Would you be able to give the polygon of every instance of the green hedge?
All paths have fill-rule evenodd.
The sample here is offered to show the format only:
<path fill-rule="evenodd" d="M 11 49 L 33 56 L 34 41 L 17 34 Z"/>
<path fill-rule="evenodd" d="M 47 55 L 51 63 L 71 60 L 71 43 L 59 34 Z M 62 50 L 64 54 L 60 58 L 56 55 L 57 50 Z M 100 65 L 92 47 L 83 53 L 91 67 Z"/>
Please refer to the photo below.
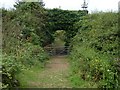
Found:
<path fill-rule="evenodd" d="M 78 29 L 78 33 L 77 34 L 73 39 L 72 43 L 71 44 L 71 49 L 72 47 L 70 58 L 71 56 L 71 62 L 73 70 L 73 75 L 77 75 L 78 78 L 81 78 L 81 80 L 90 82 L 88 87 L 92 87 L 96 84 L 95 88 L 96 87 L 103 88 L 116 88 L 120 85 L 117 84 L 119 83 L 118 78 L 118 71 L 115 65 L 120 61 L 117 61 L 118 57 L 118 18 L 118 14 L 116 13 L 109 12 L 105 13 L 101 12 L 99 13 L 90 14 L 84 17 L 82 21 L 77 22 L 74 26 Z M 73 79 L 72 82 L 77 85 L 75 86 L 80 86 L 79 81 L 77 82 L 79 83 L 74 83 L 74 78 L 71 79 Z M 84 85 L 83 86 L 84 88 Z"/>
<path fill-rule="evenodd" d="M 1 9 L 2 11 L 2 31 L 3 35 L 2 52 L 2 81 L 3 87 L 15 87 L 19 86 L 19 80 L 16 80 L 15 75 L 21 72 L 21 70 L 25 69 L 29 69 L 31 67 L 36 65 L 40 65 L 41 68 L 44 67 L 45 62 L 48 58 L 48 56 L 43 49 L 41 45 L 42 45 L 42 41 L 44 41 L 44 38 L 48 38 L 47 37 L 44 31 L 45 19 L 45 9 L 41 6 L 39 2 L 17 2 L 15 6 L 16 9 L 7 10 L 3 9 Z"/>

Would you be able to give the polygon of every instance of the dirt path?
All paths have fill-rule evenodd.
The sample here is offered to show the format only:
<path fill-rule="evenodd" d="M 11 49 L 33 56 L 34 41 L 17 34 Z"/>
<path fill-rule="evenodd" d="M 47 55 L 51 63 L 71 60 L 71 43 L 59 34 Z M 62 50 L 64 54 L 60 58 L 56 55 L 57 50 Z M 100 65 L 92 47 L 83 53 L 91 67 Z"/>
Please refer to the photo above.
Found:
<path fill-rule="evenodd" d="M 41 72 L 38 76 L 38 79 L 41 81 L 37 82 L 29 82 L 29 84 L 31 87 L 35 87 L 48 88 L 70 88 L 71 86 L 69 81 L 67 77 L 68 77 L 69 73 L 69 64 L 67 60 L 66 56 L 55 56 L 57 57 L 52 57 L 49 61 L 47 65 L 46 63 L 46 67 L 45 70 Z"/>

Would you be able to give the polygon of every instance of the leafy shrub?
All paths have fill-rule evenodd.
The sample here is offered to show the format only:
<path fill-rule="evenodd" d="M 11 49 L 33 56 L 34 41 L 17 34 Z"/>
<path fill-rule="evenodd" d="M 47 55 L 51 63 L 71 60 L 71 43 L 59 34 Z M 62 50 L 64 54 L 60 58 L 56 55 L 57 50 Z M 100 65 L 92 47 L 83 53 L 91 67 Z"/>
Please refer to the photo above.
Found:
<path fill-rule="evenodd" d="M 78 32 L 76 36 L 74 37 L 72 42 L 71 45 L 72 50 L 70 55 L 72 64 L 75 69 L 73 72 L 73 74 L 78 74 L 83 80 L 88 81 L 94 82 L 95 85 L 97 82 L 97 87 L 108 88 L 117 88 L 118 86 L 119 81 L 118 80 L 118 73 L 117 69 L 115 65 L 117 63 L 116 58 L 120 58 L 118 56 L 118 26 L 117 28 L 118 22 L 118 17 L 117 13 L 114 13 L 110 12 L 106 13 L 100 12 L 101 13 L 96 13 L 85 16 L 81 22 L 81 20 L 74 25 L 78 30 Z M 93 85 L 89 86 L 92 87 L 92 86 Z"/>
<path fill-rule="evenodd" d="M 15 79 L 15 74 L 20 72 L 20 70 L 24 69 L 22 63 L 19 61 L 17 59 L 14 55 L 9 55 L 9 57 L 6 53 L 6 55 L 1 55 L 3 56 L 2 59 L 3 57 L 2 62 L 2 78 L 3 88 L 4 86 L 7 87 L 14 87 L 19 85 L 18 81 Z"/>
<path fill-rule="evenodd" d="M 4 85 L 2 86 L 7 85 L 9 87 L 15 87 L 19 85 L 19 81 L 18 83 L 19 80 L 16 80 L 15 75 L 21 72 L 21 70 L 28 69 L 31 67 L 33 67 L 35 65 L 39 65 L 41 68 L 44 67 L 45 61 L 48 60 L 48 56 L 43 49 L 43 48 L 37 45 L 34 45 L 30 43 L 25 43 L 27 44 L 23 44 L 20 49 L 16 52 L 18 54 L 14 55 L 16 54 L 3 54 L 2 65 L 2 75 L 3 79 L 2 81 Z"/>
<path fill-rule="evenodd" d="M 19 82 L 16 80 L 15 75 L 21 72 L 21 70 L 25 69 L 29 69 L 31 67 L 35 65 L 39 65 L 44 68 L 44 64 L 47 59 L 48 59 L 48 55 L 45 53 L 43 49 L 40 45 L 42 45 L 42 42 L 45 37 L 47 38 L 43 29 L 44 29 L 45 21 L 45 11 L 41 4 L 38 2 L 19 2 L 15 4 L 16 9 L 10 10 L 8 10 L 2 9 L 2 24 L 3 41 L 2 45 L 3 49 L 2 53 L 2 81 L 3 87 L 14 87 L 19 85 Z"/>
<path fill-rule="evenodd" d="M 39 63 L 39 64 L 42 63 L 44 64 L 45 61 L 48 60 L 48 54 L 46 53 L 45 52 L 42 47 L 41 47 L 38 45 L 34 45 L 30 43 L 25 43 L 27 44 L 23 44 L 22 48 L 20 49 L 18 53 L 19 53 L 19 56 L 18 56 L 23 65 L 24 65 L 28 66 L 26 65 L 30 66 L 30 67 Z"/>
<path fill-rule="evenodd" d="M 50 33 L 51 38 L 50 36 L 50 42 L 53 42 L 54 40 L 54 34 L 56 31 L 57 30 L 65 30 L 66 34 L 65 32 L 65 37 L 64 41 L 67 43 L 64 45 L 69 45 L 71 38 L 73 38 L 73 36 L 75 36 L 78 30 L 76 29 L 74 29 L 73 24 L 79 20 L 80 18 L 81 20 L 81 17 L 86 15 L 88 12 L 86 11 L 81 11 L 83 10 L 78 11 L 74 11 L 64 10 L 55 8 L 53 9 L 47 9 L 47 22 L 46 26 L 47 25 L 46 27 L 48 31 L 47 33 L 48 33 L 47 37 Z"/>

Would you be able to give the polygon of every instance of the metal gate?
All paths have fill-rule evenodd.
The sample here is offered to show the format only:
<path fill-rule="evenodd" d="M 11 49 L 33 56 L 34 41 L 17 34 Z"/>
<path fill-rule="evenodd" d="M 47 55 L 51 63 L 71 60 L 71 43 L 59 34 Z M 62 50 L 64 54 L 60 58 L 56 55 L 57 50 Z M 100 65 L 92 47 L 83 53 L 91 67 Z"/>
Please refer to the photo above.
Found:
<path fill-rule="evenodd" d="M 64 46 L 59 46 L 57 47 L 44 47 L 44 49 L 48 54 L 52 56 L 61 55 L 68 55 L 69 54 L 69 50 L 68 47 Z"/>

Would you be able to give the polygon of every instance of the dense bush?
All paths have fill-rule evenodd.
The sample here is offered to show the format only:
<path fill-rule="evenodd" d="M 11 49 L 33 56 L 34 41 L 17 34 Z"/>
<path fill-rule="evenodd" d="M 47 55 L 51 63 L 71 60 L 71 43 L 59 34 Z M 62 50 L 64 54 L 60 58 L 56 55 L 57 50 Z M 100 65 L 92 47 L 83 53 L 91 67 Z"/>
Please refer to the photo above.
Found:
<path fill-rule="evenodd" d="M 28 69 L 33 66 L 38 65 L 40 65 L 41 68 L 44 67 L 45 62 L 48 58 L 48 56 L 43 49 L 41 45 L 42 45 L 43 38 L 45 37 L 43 30 L 44 22 L 44 10 L 38 1 L 38 3 L 31 2 L 31 3 L 24 2 L 20 2 L 15 6 L 16 8 L 17 9 L 9 10 L 2 9 L 2 27 L 3 39 L 2 48 L 3 46 L 2 55 L 2 81 L 3 87 L 14 87 L 19 86 L 19 80 L 16 80 L 15 75 L 21 72 L 21 70 Z"/>
<path fill-rule="evenodd" d="M 3 57 L 2 62 L 2 72 L 3 72 L 2 74 L 3 80 L 2 79 L 3 84 L 4 84 L 10 87 L 14 87 L 19 85 L 19 82 L 15 79 L 15 75 L 21 72 L 22 70 L 31 68 L 32 67 L 37 65 L 41 67 L 42 68 L 43 68 L 46 60 L 48 60 L 48 56 L 43 49 L 44 48 L 39 47 L 41 46 L 30 44 L 32 43 L 25 43 L 27 44 L 23 44 L 23 46 L 15 53 L 17 53 L 16 55 L 11 53 L 12 54 L 7 55 L 9 54 L 3 54 L 2 57 L 3 55 L 2 59 Z"/>
<path fill-rule="evenodd" d="M 71 37 L 72 39 L 74 35 L 75 36 L 78 30 L 73 28 L 74 23 L 80 20 L 82 16 L 84 16 L 89 12 L 87 11 L 81 11 L 83 10 L 76 11 L 64 10 L 55 8 L 53 9 L 49 9 L 45 10 L 49 13 L 45 14 L 47 15 L 47 19 L 46 28 L 48 32 L 47 32 L 50 37 L 50 39 L 51 41 L 49 42 L 53 42 L 54 40 L 54 33 L 58 30 L 64 30 L 66 32 L 65 35 L 65 39 L 64 41 L 66 42 L 65 45 L 69 45 L 69 44 L 71 40 Z"/>
<path fill-rule="evenodd" d="M 15 74 L 20 72 L 20 70 L 24 69 L 24 68 L 20 61 L 18 61 L 14 55 L 9 55 L 9 57 L 6 53 L 6 55 L 2 55 L 2 59 L 3 57 L 2 62 L 2 84 L 3 88 L 8 87 L 12 87 L 19 86 L 19 82 L 15 79 Z"/>
<path fill-rule="evenodd" d="M 79 86 L 80 86 L 79 82 L 80 83 L 79 79 L 81 79 L 84 81 L 90 81 L 90 87 L 94 86 L 96 84 L 98 84 L 94 87 L 105 88 L 117 88 L 118 86 L 118 71 L 115 65 L 118 63 L 117 59 L 119 58 L 118 55 L 118 32 L 118 17 L 117 13 L 113 13 L 111 12 L 105 13 L 102 12 L 98 13 L 90 14 L 84 17 L 83 20 L 78 22 L 74 25 L 77 30 L 78 28 L 78 32 L 77 35 L 73 38 L 73 42 L 71 44 L 71 49 L 72 47 L 70 58 L 71 56 L 71 62 L 73 66 L 73 75 L 77 75 L 77 78 L 79 78 L 77 83 L 74 83 L 75 84 Z M 72 78 L 73 82 L 74 82 L 74 78 Z M 93 84 L 94 82 L 94 85 Z"/>
<path fill-rule="evenodd" d="M 22 64 L 29 67 L 36 65 L 41 65 L 42 68 L 46 60 L 48 60 L 48 56 L 46 52 L 45 54 L 45 52 L 42 47 L 41 47 L 38 45 L 34 45 L 30 43 L 26 43 L 24 44 L 23 45 L 19 51 L 18 49 L 18 56 L 17 56 L 19 60 L 19 62 L 20 60 Z"/>
<path fill-rule="evenodd" d="M 16 12 L 16 16 L 15 20 L 21 27 L 22 28 L 21 33 L 23 35 L 22 38 L 25 42 L 26 40 L 36 45 L 41 45 L 43 44 L 45 40 L 48 40 L 45 38 L 48 38 L 46 34 L 45 26 L 46 20 L 45 22 L 46 18 L 46 12 L 42 5 L 41 6 L 40 2 L 19 2 L 15 5 L 14 5 L 16 9 L 15 12 Z"/>

